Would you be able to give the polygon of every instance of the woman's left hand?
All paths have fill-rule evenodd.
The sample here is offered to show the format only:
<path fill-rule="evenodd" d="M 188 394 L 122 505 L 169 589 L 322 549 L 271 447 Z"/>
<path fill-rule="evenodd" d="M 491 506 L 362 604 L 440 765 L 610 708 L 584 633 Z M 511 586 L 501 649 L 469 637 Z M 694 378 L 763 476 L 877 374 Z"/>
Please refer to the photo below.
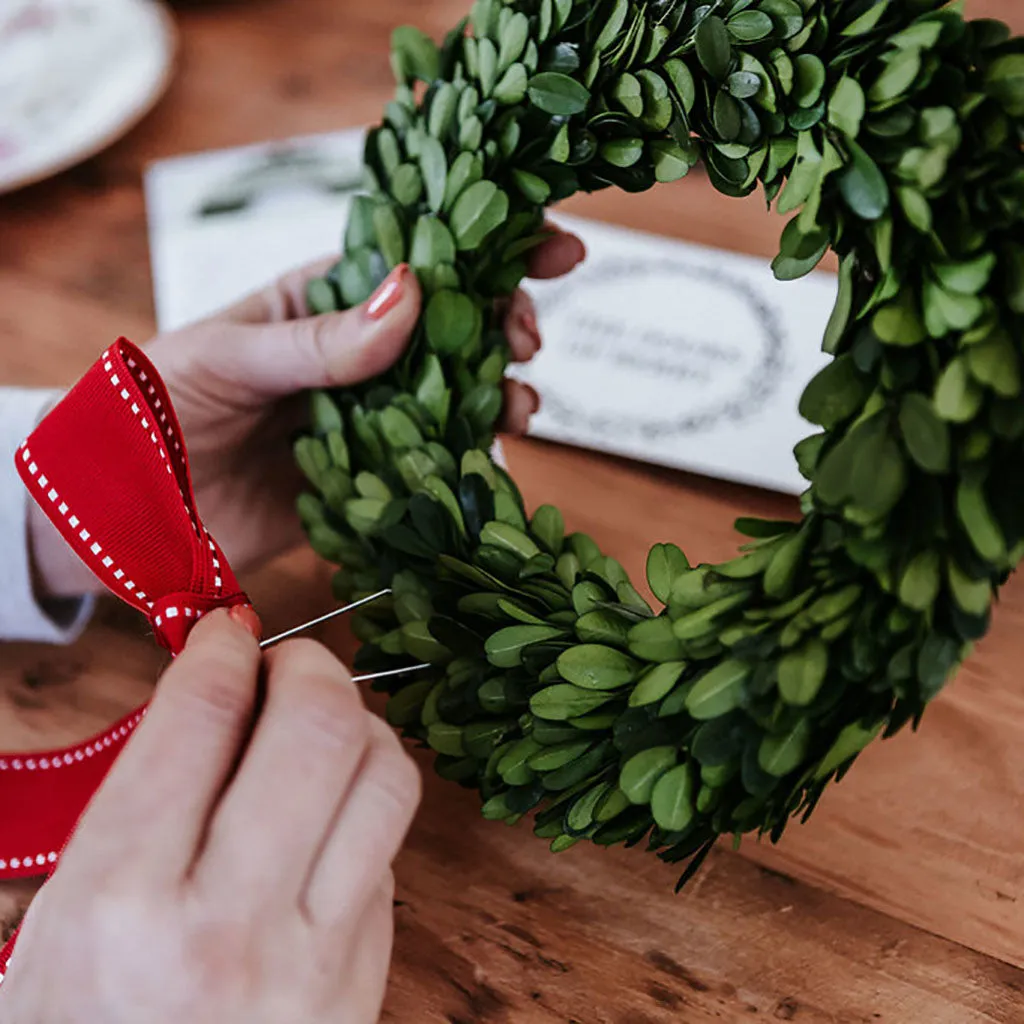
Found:
<path fill-rule="evenodd" d="M 397 359 L 408 342 L 421 307 L 421 293 L 415 274 L 400 265 L 365 304 L 347 311 L 311 317 L 305 303 L 305 283 L 328 267 L 330 260 L 294 272 L 222 313 L 181 330 L 156 337 L 144 348 L 166 382 L 187 443 L 200 515 L 236 570 L 243 573 L 299 542 L 302 534 L 293 503 L 303 484 L 292 458 L 291 439 L 308 412 L 304 392 L 313 388 L 350 386 L 378 375 Z M 30 532 L 40 596 L 63 597 L 99 590 L 99 583 L 72 554 L 40 511 L 34 509 Z M 529 275 L 549 279 L 567 273 L 585 257 L 582 241 L 553 227 L 551 237 L 534 251 Z M 505 328 L 514 361 L 526 362 L 535 355 L 541 344 L 531 299 L 519 290 L 508 304 Z M 537 394 L 523 384 L 506 381 L 503 431 L 523 433 L 538 405 Z"/>

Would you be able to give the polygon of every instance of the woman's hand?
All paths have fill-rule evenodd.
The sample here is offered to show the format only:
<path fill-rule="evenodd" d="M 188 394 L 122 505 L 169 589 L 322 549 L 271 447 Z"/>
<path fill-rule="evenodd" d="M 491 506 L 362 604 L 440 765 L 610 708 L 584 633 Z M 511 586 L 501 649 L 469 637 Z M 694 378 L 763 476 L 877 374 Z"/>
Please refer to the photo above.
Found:
<path fill-rule="evenodd" d="M 293 501 L 303 485 L 291 454 L 291 436 L 308 413 L 303 392 L 316 387 L 353 385 L 387 369 L 404 350 L 421 307 L 421 293 L 414 274 L 399 266 L 366 303 L 349 311 L 309 317 L 304 298 L 307 280 L 326 269 L 328 260 L 292 273 L 219 315 L 152 340 L 145 349 L 167 384 L 186 439 L 200 514 L 237 572 L 245 572 L 302 540 Z M 68 597 L 100 589 L 99 583 L 71 553 L 41 511 L 33 508 L 30 531 L 40 597 Z M 583 259 L 585 251 L 580 239 L 552 227 L 552 237 L 534 251 L 529 274 L 538 279 L 564 275 Z M 541 346 L 531 299 L 519 290 L 507 305 L 505 329 L 515 361 L 529 361 Z M 524 433 L 539 400 L 528 386 L 510 381 L 506 382 L 503 430 Z"/>
<path fill-rule="evenodd" d="M 390 958 L 393 929 L 393 861 L 419 803 L 420 775 L 391 730 L 366 710 L 348 673 L 324 648 L 307 640 L 284 644 L 265 657 L 265 699 L 254 725 L 262 660 L 254 637 L 231 614 L 219 609 L 197 624 L 185 650 L 165 673 L 146 716 L 86 813 L 56 872 L 30 907 L 0 994 L 0 1018 L 13 1024 L 275 1024 L 372 1024 L 379 1016 Z"/>

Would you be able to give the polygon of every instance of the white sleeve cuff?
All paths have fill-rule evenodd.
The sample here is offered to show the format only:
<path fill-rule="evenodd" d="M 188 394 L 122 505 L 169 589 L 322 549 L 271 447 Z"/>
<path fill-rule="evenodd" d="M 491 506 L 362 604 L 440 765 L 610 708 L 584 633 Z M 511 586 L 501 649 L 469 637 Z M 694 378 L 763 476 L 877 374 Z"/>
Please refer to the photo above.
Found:
<path fill-rule="evenodd" d="M 34 593 L 28 546 L 28 514 L 30 497 L 15 468 L 14 459 L 17 448 L 38 422 L 47 406 L 59 396 L 59 392 L 32 389 L 0 388 L 0 641 L 27 641 L 66 644 L 75 640 L 87 624 L 95 604 L 91 596 L 76 599 L 39 602 Z"/>

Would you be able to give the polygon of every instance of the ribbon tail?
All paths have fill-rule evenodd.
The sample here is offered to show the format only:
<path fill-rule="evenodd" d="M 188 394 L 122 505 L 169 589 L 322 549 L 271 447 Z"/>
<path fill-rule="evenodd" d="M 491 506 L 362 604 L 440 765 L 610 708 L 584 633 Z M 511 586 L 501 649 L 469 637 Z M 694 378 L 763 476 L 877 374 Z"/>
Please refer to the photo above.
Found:
<path fill-rule="evenodd" d="M 85 742 L 59 750 L 0 755 L 0 880 L 34 877 L 45 873 L 57 862 L 60 852 L 92 797 L 143 715 L 143 709 L 137 709 L 109 729 Z"/>

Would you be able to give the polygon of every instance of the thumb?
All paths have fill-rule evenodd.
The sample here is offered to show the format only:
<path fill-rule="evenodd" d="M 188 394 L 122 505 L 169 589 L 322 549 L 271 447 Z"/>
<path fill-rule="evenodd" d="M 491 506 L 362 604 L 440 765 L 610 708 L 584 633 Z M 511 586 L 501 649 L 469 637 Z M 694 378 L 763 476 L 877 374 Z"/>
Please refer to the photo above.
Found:
<path fill-rule="evenodd" d="M 266 324 L 215 325 L 220 339 L 201 346 L 204 369 L 232 387 L 238 401 L 274 399 L 312 388 L 352 385 L 378 375 L 395 362 L 407 345 L 421 305 L 421 292 L 416 276 L 405 263 L 398 265 L 365 303 L 347 311 Z"/>

